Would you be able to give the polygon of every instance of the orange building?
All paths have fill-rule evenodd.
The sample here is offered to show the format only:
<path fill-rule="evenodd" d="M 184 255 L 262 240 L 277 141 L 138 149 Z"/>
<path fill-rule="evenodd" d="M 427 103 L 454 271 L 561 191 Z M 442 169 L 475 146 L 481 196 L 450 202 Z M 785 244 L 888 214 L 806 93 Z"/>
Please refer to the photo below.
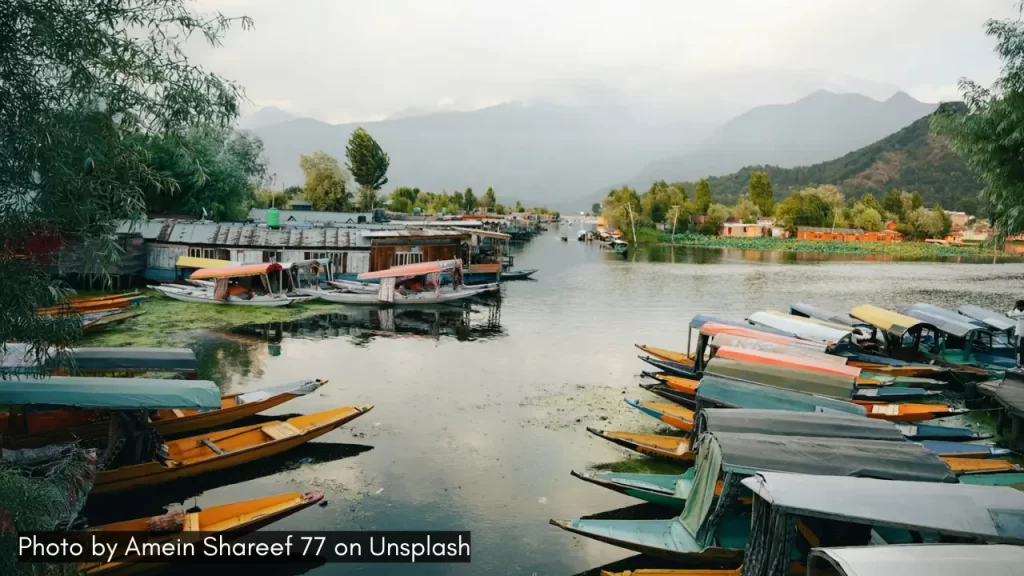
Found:
<path fill-rule="evenodd" d="M 799 227 L 796 234 L 797 239 L 812 240 L 845 241 L 878 242 L 894 243 L 902 241 L 902 235 L 894 230 L 886 230 L 875 232 L 866 232 L 861 229 L 812 227 Z"/>

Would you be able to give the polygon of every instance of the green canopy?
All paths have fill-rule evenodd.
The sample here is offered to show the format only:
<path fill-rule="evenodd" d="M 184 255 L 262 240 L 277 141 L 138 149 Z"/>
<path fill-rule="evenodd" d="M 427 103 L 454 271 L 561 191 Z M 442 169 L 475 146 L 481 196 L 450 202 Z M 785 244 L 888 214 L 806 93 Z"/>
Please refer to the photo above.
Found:
<path fill-rule="evenodd" d="M 215 384 L 209 381 L 129 378 L 53 377 L 41 379 L 21 379 L 0 381 L 0 405 L 22 405 L 43 404 L 95 409 L 133 410 L 140 409 L 217 409 L 221 407 L 221 394 Z"/>

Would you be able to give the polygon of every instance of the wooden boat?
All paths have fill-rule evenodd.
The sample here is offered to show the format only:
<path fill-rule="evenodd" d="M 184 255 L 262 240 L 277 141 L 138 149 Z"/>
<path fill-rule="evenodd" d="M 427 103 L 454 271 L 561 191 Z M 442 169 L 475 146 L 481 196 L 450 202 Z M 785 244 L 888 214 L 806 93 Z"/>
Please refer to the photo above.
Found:
<path fill-rule="evenodd" d="M 293 418 L 286 421 L 259 424 L 166 442 L 169 457 L 163 461 L 154 461 L 99 472 L 91 494 L 98 495 L 115 493 L 164 483 L 205 473 L 213 472 L 278 454 L 321 436 L 368 412 L 373 405 L 345 407 Z"/>
<path fill-rule="evenodd" d="M 658 383 L 640 383 L 640 387 L 652 393 L 681 406 L 692 409 L 695 408 L 696 402 L 695 397 L 678 391 L 660 382 Z"/>
<path fill-rule="evenodd" d="M 656 419 L 684 431 L 692 431 L 694 411 L 675 404 L 671 404 L 652 402 L 647 402 L 638 400 L 624 399 L 627 404 Z"/>
<path fill-rule="evenodd" d="M 84 333 L 88 334 L 92 334 L 104 331 L 111 327 L 119 325 L 146 312 L 139 310 L 119 310 L 89 317 L 82 316 L 82 328 Z"/>
<path fill-rule="evenodd" d="M 645 455 L 682 463 L 691 463 L 695 460 L 696 454 L 689 450 L 690 436 L 673 436 L 636 433 L 620 431 L 608 431 L 587 427 L 588 432 L 616 444 Z"/>
<path fill-rule="evenodd" d="M 359 291 L 347 292 L 331 292 L 320 295 L 321 299 L 336 303 L 355 305 L 400 306 L 434 304 L 460 300 L 495 292 L 498 288 L 496 284 L 466 286 L 463 281 L 463 273 L 461 261 L 457 259 L 427 262 L 393 267 L 385 270 L 363 273 L 358 276 L 357 281 L 378 280 L 380 283 L 372 293 Z M 422 276 L 427 278 L 427 283 L 434 287 L 433 291 L 413 292 L 408 293 L 396 291 L 395 287 L 398 282 Z M 452 278 L 451 286 L 442 287 L 442 274 L 449 274 Z"/>
<path fill-rule="evenodd" d="M 915 423 L 935 419 L 966 414 L 970 410 L 956 409 L 946 405 L 930 404 L 915 404 L 911 403 L 897 404 L 882 403 L 864 400 L 854 400 L 854 403 L 863 405 L 867 411 L 867 417 L 897 422 Z"/>
<path fill-rule="evenodd" d="M 329 285 L 339 290 L 347 292 L 361 293 L 376 294 L 380 288 L 379 284 L 366 282 L 362 282 L 342 279 L 343 280 L 332 280 L 328 281 Z"/>
<path fill-rule="evenodd" d="M 527 279 L 539 270 L 537 269 L 528 269 L 524 270 L 502 271 L 500 277 L 502 281 L 519 280 Z"/>
<path fill-rule="evenodd" d="M 973 366 L 987 370 L 997 377 L 1003 372 L 1016 366 L 1016 348 L 1005 335 L 993 330 L 986 324 L 949 310 L 931 304 L 917 303 L 902 309 L 901 313 L 920 320 L 937 329 L 929 334 L 927 327 L 923 330 L 918 343 L 918 350 L 930 358 L 952 364 Z"/>
<path fill-rule="evenodd" d="M 85 530 L 92 532 L 121 532 L 133 534 L 141 547 L 140 535 L 149 533 L 143 542 L 158 543 L 176 540 L 183 542 L 198 542 L 199 538 L 221 533 L 224 541 L 233 540 L 319 502 L 323 499 L 323 492 L 300 493 L 296 492 L 211 507 L 197 512 L 173 512 L 162 516 L 136 519 L 93 527 Z M 161 563 L 132 561 L 131 557 L 119 554 L 113 562 L 79 564 L 79 573 L 85 575 L 117 576 L 146 572 L 165 566 Z"/>
<path fill-rule="evenodd" d="M 186 287 L 177 287 L 169 285 L 161 285 L 154 288 L 166 296 L 173 299 L 186 302 L 210 304 L 251 306 L 274 307 L 280 307 L 292 305 L 294 300 L 282 295 L 255 295 L 248 299 L 237 296 L 230 296 L 222 300 L 215 298 L 212 291 L 202 288 L 190 289 Z"/>
<path fill-rule="evenodd" d="M 370 293 L 342 292 L 326 292 L 318 296 L 320 299 L 328 302 L 353 305 L 384 305 L 405 306 L 426 305 L 456 301 L 492 293 L 497 290 L 493 287 L 488 285 L 480 287 L 466 287 L 456 290 L 448 288 L 444 288 L 434 292 L 427 292 L 403 294 L 393 293 L 393 301 L 387 302 L 381 300 L 378 292 Z"/>
<path fill-rule="evenodd" d="M 634 344 L 638 349 L 657 359 L 673 362 L 685 365 L 693 366 L 694 362 L 692 355 L 665 349 L 653 347 L 641 344 Z"/>
<path fill-rule="evenodd" d="M 212 304 L 276 307 L 290 305 L 297 300 L 279 292 L 275 294 L 270 275 L 277 274 L 279 278 L 284 276 L 282 264 L 270 263 L 268 264 L 253 264 L 201 269 L 192 273 L 191 281 L 214 280 L 216 288 L 211 289 L 197 286 L 192 287 L 174 284 L 164 284 L 155 288 L 162 293 L 171 298 L 183 301 Z M 258 278 L 264 293 L 256 294 L 240 282 L 244 279 Z"/>

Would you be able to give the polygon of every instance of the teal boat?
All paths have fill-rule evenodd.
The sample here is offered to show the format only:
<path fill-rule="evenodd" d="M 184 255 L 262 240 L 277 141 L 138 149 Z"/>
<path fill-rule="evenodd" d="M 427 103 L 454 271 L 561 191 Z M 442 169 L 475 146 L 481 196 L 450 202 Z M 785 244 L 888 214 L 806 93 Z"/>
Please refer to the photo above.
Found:
<path fill-rule="evenodd" d="M 640 552 L 682 561 L 697 559 L 724 561 L 739 561 L 750 530 L 750 513 L 738 500 L 745 492 L 739 481 L 761 470 L 786 470 L 826 476 L 850 476 L 859 475 L 896 480 L 913 480 L 923 483 L 955 483 L 957 479 L 942 460 L 915 443 L 833 437 L 823 442 L 821 438 L 716 432 L 707 432 L 700 437 L 693 476 L 686 494 L 676 494 L 686 500 L 680 517 L 667 520 L 605 520 L 577 518 L 572 520 L 551 520 L 552 524 L 573 533 Z"/>
<path fill-rule="evenodd" d="M 946 309 L 931 304 L 917 303 L 902 309 L 901 313 L 929 324 L 922 331 L 917 342 L 918 350 L 929 358 L 954 364 L 978 367 L 989 371 L 993 377 L 999 377 L 1007 370 L 1015 367 L 1016 350 L 1004 334 L 997 333 L 986 324 Z"/>
<path fill-rule="evenodd" d="M 0 353 L 0 373 L 13 374 L 34 374 L 43 373 L 56 375 L 93 376 L 152 373 L 174 373 L 187 378 L 195 378 L 198 371 L 198 362 L 194 352 L 186 348 L 86 347 L 67 350 L 63 358 L 51 351 L 42 362 L 33 355 L 25 344 L 9 343 Z"/>
<path fill-rule="evenodd" d="M 17 379 L 0 381 L 0 406 L 17 406 L 34 405 L 63 406 L 87 409 L 133 410 L 178 409 L 207 410 L 218 409 L 222 407 L 221 393 L 213 382 L 201 380 L 184 380 L 87 377 L 52 377 L 40 379 Z"/>

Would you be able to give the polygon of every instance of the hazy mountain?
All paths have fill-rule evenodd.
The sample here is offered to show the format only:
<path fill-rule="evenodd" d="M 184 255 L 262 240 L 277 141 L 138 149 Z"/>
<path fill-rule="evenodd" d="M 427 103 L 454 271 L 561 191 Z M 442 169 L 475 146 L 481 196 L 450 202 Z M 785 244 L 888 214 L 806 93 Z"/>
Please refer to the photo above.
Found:
<path fill-rule="evenodd" d="M 808 165 L 838 157 L 883 138 L 933 111 L 937 105 L 919 102 L 901 91 L 882 102 L 859 94 L 840 94 L 824 91 L 817 91 L 793 103 L 757 107 L 726 122 L 693 151 L 665 158 L 649 164 L 624 183 L 645 190 L 656 180 L 689 181 L 702 177 L 728 174 L 748 165 L 770 165 L 784 167 Z M 613 185 L 606 184 L 602 191 L 582 199 L 578 204 L 584 206 L 605 194 Z"/>
<path fill-rule="evenodd" d="M 928 207 L 937 202 L 947 209 L 956 209 L 962 200 L 976 197 L 982 188 L 962 161 L 941 138 L 930 131 L 929 117 L 919 119 L 902 129 L 870 145 L 829 161 L 809 166 L 782 168 L 775 166 L 749 166 L 726 176 L 709 178 L 714 200 L 721 202 L 732 202 L 744 192 L 751 170 L 762 170 L 767 172 L 774 186 L 776 199 L 780 200 L 791 192 L 811 185 L 834 184 L 842 189 L 847 198 L 860 196 L 866 192 L 873 193 L 879 200 L 885 192 L 895 189 L 920 192 Z"/>
<path fill-rule="evenodd" d="M 398 186 L 414 186 L 431 191 L 494 188 L 500 201 L 555 204 L 579 197 L 627 174 L 651 159 L 686 148 L 706 136 L 710 128 L 682 122 L 645 122 L 630 115 L 626 110 L 612 106 L 571 107 L 548 104 L 529 105 L 510 103 L 468 112 L 461 111 L 416 115 L 355 124 L 330 125 L 313 119 L 296 119 L 252 130 L 262 139 L 278 185 L 302 185 L 303 177 L 299 167 L 299 155 L 322 150 L 344 162 L 346 142 L 357 125 L 364 127 L 392 158 L 386 191 Z"/>
<path fill-rule="evenodd" d="M 244 130 L 253 130 L 296 119 L 296 116 L 279 108 L 271 106 L 261 108 L 252 113 L 241 116 L 238 120 L 237 127 Z"/>

